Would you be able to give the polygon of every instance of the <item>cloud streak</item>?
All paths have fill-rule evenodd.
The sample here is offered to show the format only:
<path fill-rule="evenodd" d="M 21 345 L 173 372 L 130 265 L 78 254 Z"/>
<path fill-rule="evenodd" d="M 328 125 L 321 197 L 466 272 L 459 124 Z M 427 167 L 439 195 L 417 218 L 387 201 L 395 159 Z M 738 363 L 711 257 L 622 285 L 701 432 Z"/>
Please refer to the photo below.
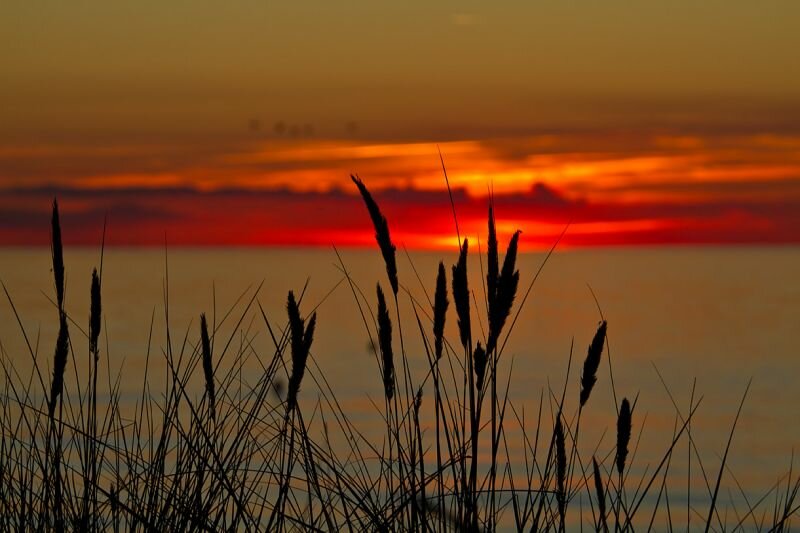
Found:
<path fill-rule="evenodd" d="M 370 245 L 372 234 L 347 176 L 357 171 L 382 203 L 396 236 L 410 248 L 454 247 L 454 226 L 435 145 L 423 142 L 388 142 L 305 139 L 245 138 L 177 140 L 141 143 L 120 141 L 70 141 L 6 146 L 0 150 L 0 244 L 46 244 L 46 209 L 54 195 L 61 200 L 67 242 L 95 244 L 106 212 L 110 218 L 109 244 L 152 245 L 163 243 L 165 232 L 171 243 L 189 245 Z M 485 232 L 487 194 L 495 193 L 500 233 L 523 229 L 523 248 L 548 246 L 568 222 L 573 223 L 565 243 L 579 246 L 640 244 L 739 243 L 796 243 L 800 235 L 800 135 L 790 133 L 724 132 L 594 131 L 455 141 L 441 143 L 462 229 L 475 237 Z"/>
<path fill-rule="evenodd" d="M 97 245 L 105 215 L 109 214 L 109 245 L 162 245 L 165 237 L 173 245 L 314 246 L 373 246 L 373 230 L 354 191 L 306 192 L 287 189 L 254 190 L 238 188 L 207 191 L 185 188 L 154 189 L 146 188 L 93 189 L 37 188 L 7 190 L 0 201 L 0 243 L 20 245 L 48 243 L 47 212 L 52 196 L 58 196 L 62 212 L 65 241 L 71 244 Z M 515 229 L 523 230 L 523 250 L 549 246 L 568 223 L 572 223 L 564 244 L 576 246 L 686 244 L 798 243 L 800 222 L 800 200 L 776 202 L 752 201 L 660 202 L 622 203 L 569 198 L 542 183 L 523 193 L 497 194 L 495 200 L 500 238 L 505 240 Z M 456 237 L 448 197 L 445 191 L 423 191 L 411 189 L 386 189 L 375 194 L 389 221 L 395 240 L 411 248 L 456 248 Z M 462 234 L 485 237 L 486 198 L 473 197 L 460 188 L 454 196 Z"/>

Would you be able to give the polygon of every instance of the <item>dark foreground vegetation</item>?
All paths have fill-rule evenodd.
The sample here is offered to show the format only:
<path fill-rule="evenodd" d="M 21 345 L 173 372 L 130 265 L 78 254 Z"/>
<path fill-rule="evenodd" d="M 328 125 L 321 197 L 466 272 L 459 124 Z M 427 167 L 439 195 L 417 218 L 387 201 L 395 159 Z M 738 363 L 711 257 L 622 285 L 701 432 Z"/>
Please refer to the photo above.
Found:
<path fill-rule="evenodd" d="M 52 265 L 55 289 L 54 312 L 60 326 L 52 358 L 39 357 L 17 314 L 32 364 L 29 372 L 20 371 L 21 354 L 2 354 L 3 390 L 0 400 L 0 529 L 5 530 L 255 531 L 308 530 L 343 531 L 466 530 L 663 530 L 684 529 L 690 513 L 695 529 L 783 531 L 798 514 L 798 478 L 789 470 L 780 484 L 764 490 L 759 500 L 746 499 L 734 514 L 718 512 L 728 451 L 714 467 L 702 465 L 704 506 L 687 512 L 686 503 L 669 502 L 666 486 L 673 451 L 679 442 L 693 446 L 691 420 L 701 401 L 693 398 L 688 411 L 676 408 L 675 431 L 664 443 L 663 458 L 635 479 L 630 474 L 635 452 L 636 401 L 614 387 L 606 341 L 607 323 L 602 318 L 578 368 L 579 381 L 569 380 L 541 400 L 536 418 L 526 418 L 507 394 L 512 371 L 502 352 L 539 273 L 521 287 L 516 261 L 519 232 L 513 233 L 502 260 L 490 202 L 485 258 L 480 254 L 481 286 L 469 287 L 467 268 L 471 243 L 459 235 L 460 253 L 451 269 L 440 263 L 437 272 L 413 273 L 419 280 L 431 278 L 429 300 L 416 301 L 400 280 L 388 223 L 364 184 L 353 177 L 367 208 L 386 267 L 387 281 L 370 290 L 351 278 L 343 260 L 339 259 L 344 281 L 350 288 L 375 354 L 375 378 L 383 384 L 383 405 L 376 407 L 386 427 L 382 442 L 367 439 L 340 405 L 314 360 L 324 357 L 325 346 L 315 346 L 316 310 L 303 301 L 303 292 L 288 292 L 285 320 L 270 322 L 254 294 L 244 307 L 258 315 L 275 349 L 258 355 L 262 373 L 243 393 L 238 368 L 248 349 L 219 334 L 219 325 L 200 314 L 199 328 L 177 338 L 169 333 L 160 359 L 147 352 L 147 365 L 166 365 L 165 390 L 152 390 L 146 379 L 138 399 L 121 399 L 121 375 L 111 376 L 102 346 L 102 260 L 92 275 L 89 322 L 65 312 L 65 276 L 58 208 L 54 202 L 52 221 Z M 596 386 L 611 387 L 617 408 L 614 444 L 585 457 L 579 453 L 580 426 Z M 511 421 L 522 428 L 524 443 L 513 462 L 505 428 Z M 407 353 L 404 338 L 420 337 L 424 353 Z M 72 361 L 89 353 L 88 374 L 79 375 Z M 410 357 L 427 357 L 424 374 L 411 372 Z M 447 321 L 457 322 L 457 339 L 444 335 Z M 400 314 L 398 302 L 407 297 L 414 314 Z M 203 393 L 189 385 L 194 375 L 203 376 Z M 2 286 L 15 315 L 18 311 L 6 286 Z"/>

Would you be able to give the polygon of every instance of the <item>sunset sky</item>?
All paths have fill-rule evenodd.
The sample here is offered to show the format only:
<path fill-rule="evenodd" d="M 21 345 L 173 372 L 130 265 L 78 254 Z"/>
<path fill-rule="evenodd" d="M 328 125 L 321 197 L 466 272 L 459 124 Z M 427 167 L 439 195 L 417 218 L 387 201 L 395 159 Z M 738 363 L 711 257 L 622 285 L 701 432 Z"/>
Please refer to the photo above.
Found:
<path fill-rule="evenodd" d="M 457 240 L 438 149 L 445 161 L 463 234 L 484 236 L 487 196 L 493 190 L 501 235 L 523 229 L 523 248 L 548 247 L 570 221 L 566 245 L 800 243 L 800 3 L 793 1 L 527 2 L 299 2 L 25 2 L 4 3 L 0 37 L 0 245 L 35 245 L 48 243 L 48 211 L 55 195 L 61 204 L 66 242 L 97 245 L 107 213 L 109 244 L 159 245 L 166 239 L 175 245 L 366 245 L 372 243 L 372 228 L 349 177 L 357 173 L 374 193 L 387 216 L 396 241 L 412 248 L 452 247 Z"/>

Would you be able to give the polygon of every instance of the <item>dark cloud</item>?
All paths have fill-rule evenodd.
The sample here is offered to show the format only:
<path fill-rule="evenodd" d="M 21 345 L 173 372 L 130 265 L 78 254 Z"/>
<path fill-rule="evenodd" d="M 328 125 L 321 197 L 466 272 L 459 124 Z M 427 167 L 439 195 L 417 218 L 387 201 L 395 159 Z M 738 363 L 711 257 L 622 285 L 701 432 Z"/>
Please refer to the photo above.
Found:
<path fill-rule="evenodd" d="M 330 192 L 299 192 L 288 189 L 256 190 L 233 188 L 205 192 L 190 188 L 90 190 L 48 187 L 8 189 L 0 200 L 0 244 L 45 244 L 49 237 L 47 225 L 52 198 L 57 196 L 61 205 L 66 243 L 96 244 L 106 213 L 109 219 L 109 244 L 161 244 L 166 233 L 173 244 L 369 244 L 373 232 L 360 198 L 354 191 L 335 189 Z M 624 203 L 571 198 L 544 184 L 535 184 L 527 193 L 497 194 L 494 199 L 498 219 L 524 230 L 523 245 L 544 243 L 570 221 L 573 225 L 566 242 L 584 245 L 614 244 L 800 242 L 800 201 L 790 198 L 779 201 L 758 201 L 650 202 Z M 446 191 L 423 191 L 412 189 L 385 189 L 374 194 L 390 224 L 398 243 L 419 244 L 421 236 L 454 234 L 450 200 Z M 485 232 L 487 199 L 470 197 L 462 190 L 454 190 L 454 202 L 463 231 Z"/>

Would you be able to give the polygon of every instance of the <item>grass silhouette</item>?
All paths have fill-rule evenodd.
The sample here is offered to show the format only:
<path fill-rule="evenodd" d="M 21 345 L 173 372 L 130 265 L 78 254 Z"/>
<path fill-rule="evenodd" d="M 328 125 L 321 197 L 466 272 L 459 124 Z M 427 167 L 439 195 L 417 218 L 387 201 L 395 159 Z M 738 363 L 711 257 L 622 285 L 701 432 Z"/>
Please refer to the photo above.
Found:
<path fill-rule="evenodd" d="M 52 221 L 52 258 L 59 330 L 51 371 L 35 354 L 9 291 L 2 285 L 33 361 L 30 376 L 22 375 L 8 356 L 2 359 L 4 388 L 0 403 L 0 530 L 218 531 L 223 530 L 425 531 L 564 530 L 584 527 L 600 531 L 675 528 L 689 513 L 663 497 L 672 455 L 678 442 L 693 444 L 691 421 L 702 400 L 693 397 L 687 414 L 676 407 L 676 429 L 665 443 L 660 463 L 637 479 L 630 478 L 636 449 L 630 450 L 636 403 L 623 398 L 618 408 L 616 446 L 584 458 L 579 451 L 580 421 L 595 385 L 615 387 L 598 378 L 609 323 L 602 319 L 589 346 L 577 391 L 566 381 L 560 394 L 548 390 L 548 403 L 542 398 L 535 423 L 525 423 L 508 392 L 512 372 L 502 353 L 541 268 L 520 298 L 518 292 L 520 274 L 515 265 L 519 232 L 513 234 L 501 266 L 495 229 L 494 206 L 489 205 L 486 285 L 483 300 L 488 333 L 477 335 L 481 305 L 468 283 L 469 245 L 464 237 L 448 283 L 444 261 L 437 266 L 433 303 L 418 302 L 401 282 L 388 222 L 362 180 L 353 177 L 376 233 L 393 298 L 387 299 L 379 283 L 373 300 L 351 276 L 337 250 L 340 267 L 376 356 L 375 380 L 382 383 L 385 403 L 380 411 L 385 432 L 382 443 L 368 440 L 340 403 L 314 360 L 326 347 L 313 344 L 315 328 L 326 327 L 302 291 L 287 293 L 285 321 L 270 322 L 258 301 L 260 287 L 222 319 L 235 322 L 234 334 L 223 339 L 220 324 L 200 313 L 200 330 L 176 338 L 169 330 L 168 274 L 165 289 L 167 339 L 163 355 L 167 378 L 163 390 L 154 391 L 145 378 L 131 417 L 121 408 L 120 375 L 97 381 L 105 362 L 99 337 L 102 323 L 102 262 L 93 272 L 87 334 L 65 310 L 66 286 L 58 207 L 54 201 Z M 786 531 L 800 510 L 797 500 L 800 481 L 789 469 L 782 484 L 773 486 L 730 517 L 720 515 L 716 507 L 735 421 L 713 487 L 707 482 L 709 507 L 702 511 L 705 529 Z M 247 344 L 237 348 L 232 339 L 250 313 L 260 317 L 272 343 L 272 352 L 257 354 L 262 374 L 244 388 L 240 368 L 252 354 Z M 505 424 L 511 418 L 522 428 L 524 471 L 514 471 Z M 403 337 L 411 332 L 420 337 L 427 361 L 424 373 L 413 373 Z M 67 364 L 85 347 L 90 358 L 89 376 L 78 376 Z M 448 339 L 445 332 L 452 297 L 459 339 Z M 202 377 L 203 393 L 198 397 L 189 382 L 196 373 Z M 407 297 L 412 314 L 401 314 L 399 300 Z M 332 444 L 332 431 L 342 435 L 345 446 Z M 151 364 L 149 340 L 146 367 Z"/>

